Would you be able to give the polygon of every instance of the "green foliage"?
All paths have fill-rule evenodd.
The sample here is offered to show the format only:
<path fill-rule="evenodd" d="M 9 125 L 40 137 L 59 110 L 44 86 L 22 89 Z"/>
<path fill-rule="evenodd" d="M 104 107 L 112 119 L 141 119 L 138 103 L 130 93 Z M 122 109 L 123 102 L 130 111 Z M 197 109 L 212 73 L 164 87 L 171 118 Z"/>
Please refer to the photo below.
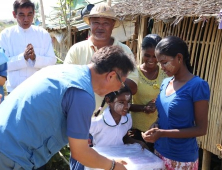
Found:
<path fill-rule="evenodd" d="M 1 27 L 4 26 L 4 25 L 5 24 L 0 22 L 0 25 Z"/>
<path fill-rule="evenodd" d="M 54 49 L 54 52 L 57 57 L 57 61 L 56 64 L 63 64 L 63 61 L 61 60 L 59 55 L 57 51 Z"/>
<path fill-rule="evenodd" d="M 46 165 L 46 169 L 49 170 L 69 170 L 69 166 L 60 155 L 59 153 L 58 153 L 54 155 Z M 70 154 L 70 150 L 68 146 L 64 146 L 66 147 L 63 147 L 60 151 L 63 155 L 66 160 L 69 161 Z"/>
<path fill-rule="evenodd" d="M 72 10 L 74 7 L 77 1 L 78 0 L 57 0 L 57 5 L 59 6 L 55 7 L 54 6 L 54 10 L 53 13 L 49 14 L 51 15 L 49 16 L 51 21 L 57 23 L 61 25 L 66 25 L 67 27 L 70 23 L 71 22 Z"/>
<path fill-rule="evenodd" d="M 39 11 L 39 4 L 38 1 L 35 5 L 35 11 Z"/>
<path fill-rule="evenodd" d="M 35 12 L 34 21 L 35 23 L 36 19 L 39 19 L 40 15 L 39 11 L 40 13 L 39 8 L 39 3 L 37 1 L 35 4 Z"/>
<path fill-rule="evenodd" d="M 58 58 L 56 64 L 62 64 L 64 63 L 60 60 Z"/>
<path fill-rule="evenodd" d="M 0 22 L 0 32 L 5 28 L 12 26 L 16 24 L 16 22 Z"/>

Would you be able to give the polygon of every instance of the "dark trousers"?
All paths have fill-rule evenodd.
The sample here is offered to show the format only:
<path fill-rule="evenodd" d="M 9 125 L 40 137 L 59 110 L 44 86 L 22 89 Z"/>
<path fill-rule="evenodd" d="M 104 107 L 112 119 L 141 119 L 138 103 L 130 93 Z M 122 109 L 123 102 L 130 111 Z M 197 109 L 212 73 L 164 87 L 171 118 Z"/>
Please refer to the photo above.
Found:
<path fill-rule="evenodd" d="M 37 169 L 38 170 L 46 170 L 46 165 L 43 165 L 43 166 Z"/>
<path fill-rule="evenodd" d="M 81 163 L 74 159 L 70 156 L 70 162 L 69 160 L 70 164 L 70 170 L 84 170 L 84 165 L 81 164 Z"/>

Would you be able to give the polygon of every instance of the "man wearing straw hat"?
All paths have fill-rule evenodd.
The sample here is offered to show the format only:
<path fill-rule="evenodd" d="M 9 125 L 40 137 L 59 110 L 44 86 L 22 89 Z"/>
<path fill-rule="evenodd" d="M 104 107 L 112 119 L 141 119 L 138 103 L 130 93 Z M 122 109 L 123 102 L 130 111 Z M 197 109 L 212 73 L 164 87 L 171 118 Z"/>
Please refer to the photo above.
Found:
<path fill-rule="evenodd" d="M 89 40 L 82 41 L 73 45 L 68 52 L 65 59 L 64 64 L 76 64 L 80 65 L 87 64 L 90 62 L 91 58 L 96 51 L 102 47 L 107 46 L 116 45 L 121 47 L 128 56 L 132 58 L 135 63 L 134 55 L 128 46 L 118 41 L 115 37 L 111 37 L 112 31 L 112 30 L 120 25 L 120 21 L 115 15 L 115 13 L 110 6 L 105 3 L 101 3 L 95 5 L 90 12 L 90 14 L 88 15 L 83 16 L 83 18 L 84 22 L 88 24 L 90 26 L 91 32 L 91 36 L 87 39 Z M 131 73 L 130 74 L 127 79 L 125 83 L 129 86 L 133 94 L 135 94 L 136 93 L 138 77 L 138 73 L 136 69 L 135 70 L 135 71 Z M 97 110 L 101 103 L 103 99 L 103 97 L 96 95 L 96 110 Z"/>

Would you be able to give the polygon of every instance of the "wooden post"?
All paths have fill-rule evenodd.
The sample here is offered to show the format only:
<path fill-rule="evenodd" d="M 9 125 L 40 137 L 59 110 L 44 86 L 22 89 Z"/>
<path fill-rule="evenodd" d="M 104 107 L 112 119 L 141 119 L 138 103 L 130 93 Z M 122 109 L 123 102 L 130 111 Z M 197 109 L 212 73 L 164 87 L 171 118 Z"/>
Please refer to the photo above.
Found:
<path fill-rule="evenodd" d="M 42 21 L 42 27 L 45 28 L 46 28 L 45 24 L 45 20 L 44 9 L 42 0 L 40 0 L 41 13 Z"/>
<path fill-rule="evenodd" d="M 210 170 L 211 155 L 211 152 L 210 152 L 205 149 L 203 149 L 203 153 L 202 166 L 202 170 Z"/>
<path fill-rule="evenodd" d="M 111 0 L 107 0 L 107 3 L 110 7 L 111 5 Z"/>
<path fill-rule="evenodd" d="M 139 25 L 140 25 L 138 34 L 138 38 L 137 51 L 137 55 L 136 60 L 137 64 L 141 64 L 142 60 L 141 62 L 141 47 L 142 41 L 144 37 L 144 33 L 146 21 L 147 21 L 145 17 L 144 16 L 140 16 L 140 18 Z"/>
<path fill-rule="evenodd" d="M 68 24 L 68 38 L 67 42 L 68 50 L 72 45 L 72 39 L 71 26 L 72 25 Z"/>

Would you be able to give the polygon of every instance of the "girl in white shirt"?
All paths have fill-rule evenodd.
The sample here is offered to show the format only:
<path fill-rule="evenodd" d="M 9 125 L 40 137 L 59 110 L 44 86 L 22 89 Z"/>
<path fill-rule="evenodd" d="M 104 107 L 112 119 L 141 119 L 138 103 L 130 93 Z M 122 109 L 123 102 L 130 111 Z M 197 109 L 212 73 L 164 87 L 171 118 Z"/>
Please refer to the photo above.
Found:
<path fill-rule="evenodd" d="M 122 88 L 118 91 L 109 93 L 105 97 L 99 110 L 95 113 L 95 117 L 93 117 L 91 122 L 90 133 L 93 137 L 93 146 L 105 146 L 118 145 L 122 145 L 125 143 L 134 143 L 139 141 L 133 139 L 126 136 L 127 132 L 132 126 L 132 121 L 131 116 L 128 112 L 129 109 L 132 96 L 130 89 L 126 86 Z M 98 116 L 102 107 L 104 106 L 105 102 L 108 104 L 108 107 L 104 110 L 102 114 Z M 144 146 L 145 144 L 141 142 L 138 143 L 142 144 Z"/>
<path fill-rule="evenodd" d="M 119 91 L 113 92 L 110 93 L 105 96 L 100 108 L 99 109 L 95 114 L 95 117 L 92 118 L 91 123 L 89 141 L 89 146 L 101 146 L 122 145 L 128 143 L 130 144 L 135 143 L 139 143 L 142 147 L 143 148 L 147 148 L 145 144 L 141 141 L 128 137 L 127 133 L 129 129 L 131 129 L 132 125 L 132 121 L 131 116 L 128 112 L 129 109 L 132 96 L 130 89 L 126 86 L 123 86 Z M 72 170 L 84 170 L 84 166 L 77 161 L 73 159 L 70 159 L 70 161 L 74 161 L 76 162 L 71 164 L 73 164 Z M 109 106 L 105 109 L 101 115 L 99 115 L 100 111 L 105 104 L 106 102 Z M 91 141 L 92 137 L 94 139 Z"/>

